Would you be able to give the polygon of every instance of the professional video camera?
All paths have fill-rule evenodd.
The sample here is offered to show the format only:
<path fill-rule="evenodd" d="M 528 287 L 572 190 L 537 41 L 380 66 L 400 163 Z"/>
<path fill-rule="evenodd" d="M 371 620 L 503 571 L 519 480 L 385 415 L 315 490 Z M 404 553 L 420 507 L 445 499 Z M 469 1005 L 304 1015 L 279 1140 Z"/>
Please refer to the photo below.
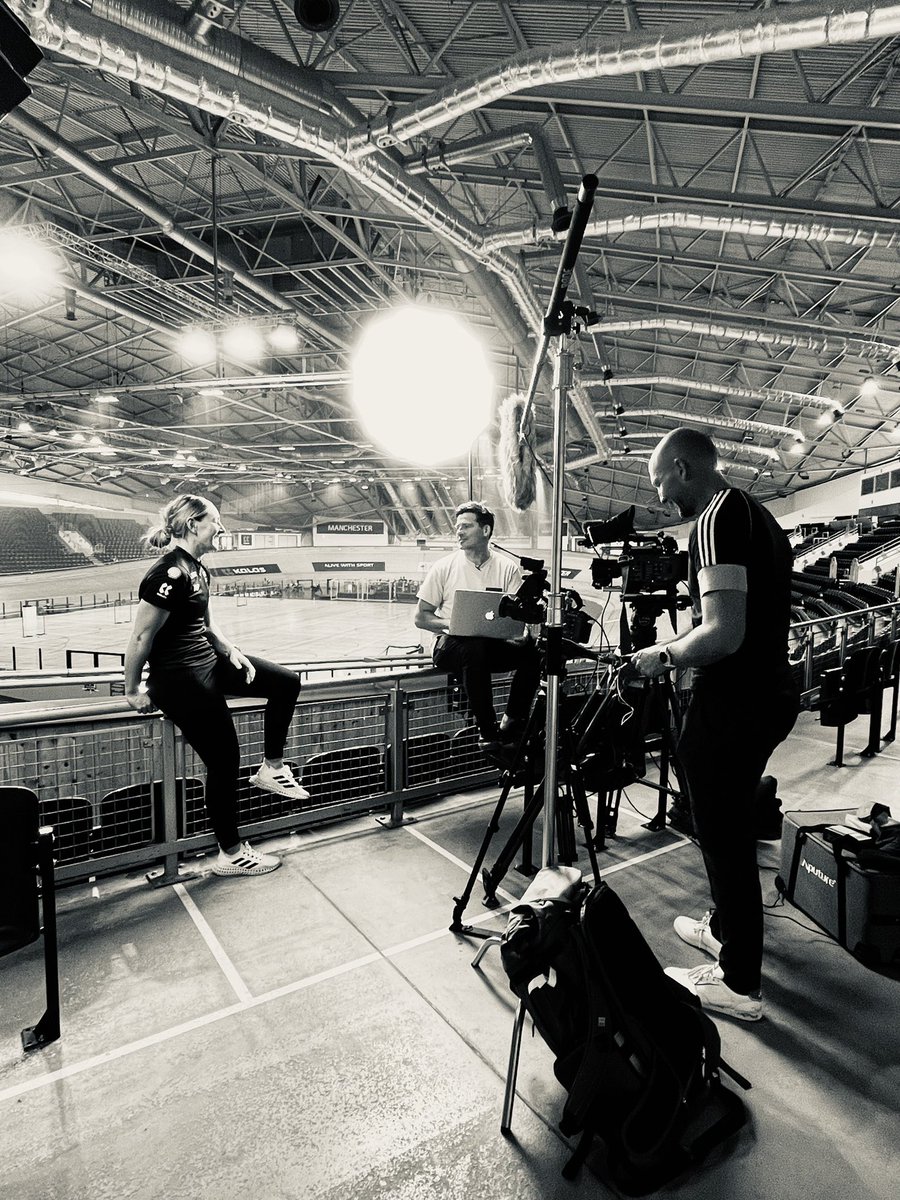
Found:
<path fill-rule="evenodd" d="M 634 530 L 635 505 L 607 521 L 585 522 L 579 544 L 593 548 L 616 542 L 622 542 L 622 552 L 617 559 L 595 558 L 591 564 L 593 587 L 608 588 L 614 579 L 621 577 L 621 597 L 633 610 L 630 626 L 625 620 L 624 602 L 619 648 L 625 653 L 654 644 L 656 640 L 656 621 L 663 611 L 668 611 L 673 630 L 676 628 L 676 610 L 690 604 L 688 597 L 677 594 L 677 585 L 688 578 L 688 553 L 678 549 L 675 539 L 662 533 L 646 534 Z"/>
<path fill-rule="evenodd" d="M 497 610 L 499 616 L 511 618 L 529 624 L 545 624 L 547 619 L 547 607 L 546 594 L 550 586 L 543 560 L 539 560 L 516 556 L 525 575 L 522 583 L 514 594 L 501 596 Z M 583 600 L 574 589 L 562 589 L 563 613 L 562 617 L 563 637 L 581 644 L 588 643 L 591 631 L 591 620 L 583 610 Z"/>
<path fill-rule="evenodd" d="M 595 558 L 591 563 L 592 585 L 598 589 L 610 586 L 614 579 L 621 577 L 623 600 L 637 594 L 673 589 L 688 576 L 688 552 L 678 550 L 676 539 L 661 533 L 649 534 L 637 533 L 634 529 L 635 506 L 631 507 L 608 521 L 585 522 L 583 529 L 585 535 L 578 543 L 591 548 L 620 541 L 624 544 L 622 554 L 616 559 Z"/>

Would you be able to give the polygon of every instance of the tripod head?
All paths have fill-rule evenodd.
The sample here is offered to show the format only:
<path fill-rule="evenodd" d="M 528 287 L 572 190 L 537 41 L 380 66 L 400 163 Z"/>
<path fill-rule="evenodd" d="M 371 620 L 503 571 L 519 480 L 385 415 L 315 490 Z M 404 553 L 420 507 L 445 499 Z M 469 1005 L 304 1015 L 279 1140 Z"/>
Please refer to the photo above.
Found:
<path fill-rule="evenodd" d="M 675 612 L 688 607 L 691 602 L 689 596 L 676 594 L 673 590 L 668 589 L 665 593 L 623 595 L 623 621 L 620 630 L 620 641 L 623 654 L 628 654 L 634 649 L 642 649 L 655 644 L 657 640 L 656 622 L 663 612 L 668 612 L 674 632 L 676 628 Z M 625 603 L 631 607 L 631 617 L 626 626 L 625 621 Z"/>

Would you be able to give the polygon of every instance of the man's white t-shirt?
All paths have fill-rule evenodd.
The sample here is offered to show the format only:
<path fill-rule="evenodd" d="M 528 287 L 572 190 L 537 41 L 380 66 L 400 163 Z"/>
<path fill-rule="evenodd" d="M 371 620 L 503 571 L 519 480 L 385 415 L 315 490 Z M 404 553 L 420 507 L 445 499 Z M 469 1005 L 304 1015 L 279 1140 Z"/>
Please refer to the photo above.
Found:
<path fill-rule="evenodd" d="M 522 580 L 522 575 L 516 563 L 511 559 L 490 553 L 484 563 L 479 567 L 472 563 L 462 550 L 458 550 L 436 561 L 428 572 L 417 593 L 417 598 L 435 607 L 436 615 L 449 620 L 454 595 L 458 590 L 479 591 L 498 588 L 506 593 L 516 592 Z"/>

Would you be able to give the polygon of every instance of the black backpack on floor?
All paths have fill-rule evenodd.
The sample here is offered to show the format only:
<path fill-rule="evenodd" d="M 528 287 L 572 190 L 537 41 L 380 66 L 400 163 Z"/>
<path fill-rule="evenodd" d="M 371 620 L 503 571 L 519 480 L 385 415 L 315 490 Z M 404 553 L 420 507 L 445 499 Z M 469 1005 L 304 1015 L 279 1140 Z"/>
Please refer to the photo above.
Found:
<path fill-rule="evenodd" d="M 743 1125 L 747 1116 L 743 1101 L 720 1082 L 720 1066 L 745 1088 L 750 1085 L 721 1063 L 719 1033 L 695 996 L 667 977 L 619 897 L 602 881 L 596 888 L 583 883 L 573 900 L 547 898 L 519 904 L 512 912 L 500 951 L 513 992 L 522 1000 L 544 1040 L 555 1055 L 554 1073 L 568 1094 L 559 1127 L 565 1136 L 582 1135 L 577 1148 L 562 1174 L 573 1179 L 597 1137 L 603 1144 L 606 1160 L 596 1168 L 625 1194 L 635 1196 L 652 1192 L 702 1159 L 709 1150 Z"/>

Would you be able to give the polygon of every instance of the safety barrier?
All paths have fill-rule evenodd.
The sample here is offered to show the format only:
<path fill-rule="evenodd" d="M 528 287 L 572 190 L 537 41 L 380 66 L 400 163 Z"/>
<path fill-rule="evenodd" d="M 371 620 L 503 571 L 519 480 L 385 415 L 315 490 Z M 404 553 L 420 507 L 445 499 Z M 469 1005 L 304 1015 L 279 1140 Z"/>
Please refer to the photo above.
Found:
<path fill-rule="evenodd" d="M 347 678 L 348 662 L 313 663 L 301 668 L 305 677 L 331 675 L 302 689 L 285 752 L 312 794 L 301 809 L 249 786 L 245 779 L 263 755 L 263 707 L 254 701 L 231 702 L 241 747 L 245 781 L 240 790 L 240 821 L 250 836 L 296 829 L 364 812 L 383 811 L 387 823 L 399 823 L 407 806 L 444 793 L 489 784 L 497 777 L 483 759 L 457 682 L 423 666 L 424 656 L 410 656 L 390 662 L 360 660 L 355 666 L 365 677 Z M 56 827 L 57 879 L 67 883 L 97 874 L 162 864 L 160 880 L 174 880 L 179 856 L 214 846 L 203 803 L 203 768 L 171 722 L 161 717 L 134 714 L 122 701 L 113 698 L 80 704 L 40 703 L 0 706 L 0 785 L 29 787 L 39 796 L 42 822 Z M 822 674 L 862 647 L 900 638 L 900 606 L 894 605 L 802 622 L 791 627 L 794 665 L 807 708 L 817 708 Z M 575 692 L 592 687 L 593 670 L 573 663 L 564 687 Z M 502 711 L 509 679 L 494 676 L 495 704 Z"/>
<path fill-rule="evenodd" d="M 31 704 L 0 709 L 0 784 L 28 787 L 39 797 L 41 822 L 55 827 L 57 880 L 63 883 L 126 869 L 160 867 L 157 881 L 175 880 L 179 856 L 214 846 L 203 802 L 204 769 L 175 726 L 161 715 L 136 715 L 119 699 L 77 705 Z M 430 671 L 321 683 L 302 690 L 284 753 L 312 795 L 302 807 L 252 787 L 247 778 L 263 753 L 263 707 L 255 701 L 230 702 L 243 756 L 238 819 L 249 837 L 300 828 L 373 810 L 383 812 L 387 824 L 399 824 L 407 806 L 447 792 L 488 785 L 497 775 L 478 752 L 476 737 L 457 692 L 442 672 Z M 574 691 L 589 688 L 592 670 L 574 670 L 566 686 Z M 508 677 L 494 677 L 495 701 L 501 712 L 508 687 Z"/>

